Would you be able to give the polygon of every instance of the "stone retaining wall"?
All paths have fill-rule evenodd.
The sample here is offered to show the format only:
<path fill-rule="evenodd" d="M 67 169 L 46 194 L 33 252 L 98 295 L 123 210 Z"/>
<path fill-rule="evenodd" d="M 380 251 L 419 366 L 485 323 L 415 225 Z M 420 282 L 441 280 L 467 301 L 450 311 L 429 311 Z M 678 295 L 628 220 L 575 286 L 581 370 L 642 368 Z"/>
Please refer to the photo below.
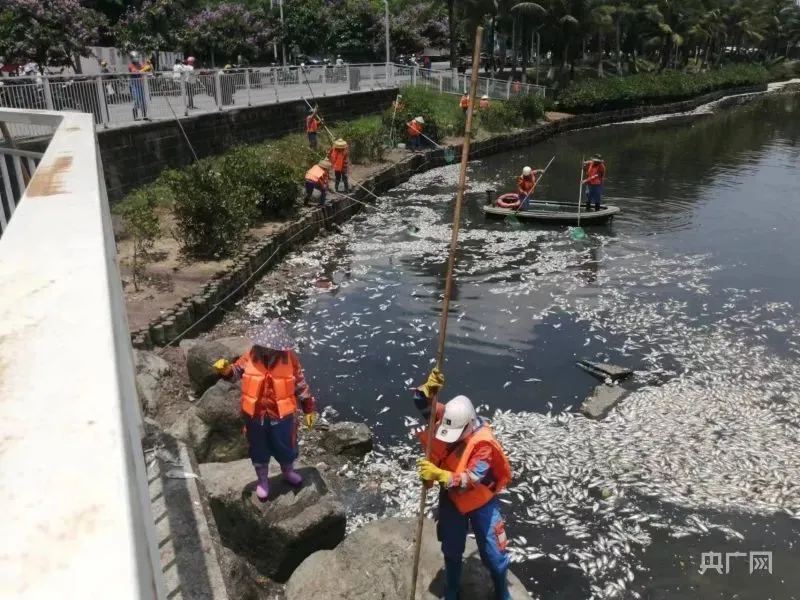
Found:
<path fill-rule="evenodd" d="M 199 332 L 208 330 L 219 321 L 223 313 L 219 308 L 228 309 L 249 292 L 258 278 L 280 261 L 286 253 L 315 237 L 327 222 L 339 223 L 347 220 L 363 207 L 351 199 L 342 199 L 324 213 L 322 208 L 304 209 L 300 217 L 287 224 L 279 234 L 247 244 L 234 259 L 234 265 L 228 273 L 213 279 L 196 294 L 186 298 L 179 304 L 143 329 L 132 332 L 133 345 L 138 348 L 161 346 L 184 337 L 196 337 Z M 470 158 L 478 158 L 537 143 L 560 133 L 617 122 L 633 120 L 653 115 L 684 112 L 731 95 L 766 91 L 766 84 L 720 91 L 677 103 L 636 108 L 574 117 L 523 131 L 501 135 L 471 143 Z M 407 181 L 415 174 L 446 165 L 443 150 L 429 150 L 423 153 L 412 155 L 361 182 L 362 186 L 379 195 Z M 355 189 L 352 196 L 363 203 L 373 200 L 363 189 Z M 453 148 L 460 156 L 460 145 Z"/>

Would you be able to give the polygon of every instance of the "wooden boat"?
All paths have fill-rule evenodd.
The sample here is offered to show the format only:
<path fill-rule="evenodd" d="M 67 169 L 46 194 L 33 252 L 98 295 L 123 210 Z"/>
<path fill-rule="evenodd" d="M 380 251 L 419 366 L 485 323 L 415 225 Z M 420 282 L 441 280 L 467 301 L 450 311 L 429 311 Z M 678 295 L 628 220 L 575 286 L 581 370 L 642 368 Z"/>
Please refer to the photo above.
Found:
<path fill-rule="evenodd" d="M 529 205 L 528 209 L 524 211 L 517 211 L 513 208 L 497 206 L 496 201 L 482 206 L 482 210 L 487 218 L 504 218 L 510 215 L 515 215 L 520 221 L 524 221 L 562 225 L 578 225 L 578 215 L 576 203 L 558 202 L 548 202 L 534 199 Z M 580 215 L 580 226 L 602 225 L 611 221 L 615 215 L 621 212 L 621 208 L 610 205 L 601 205 L 600 210 L 596 211 L 586 211 L 582 209 Z M 510 194 L 505 194 L 498 199 L 508 203 Z"/>

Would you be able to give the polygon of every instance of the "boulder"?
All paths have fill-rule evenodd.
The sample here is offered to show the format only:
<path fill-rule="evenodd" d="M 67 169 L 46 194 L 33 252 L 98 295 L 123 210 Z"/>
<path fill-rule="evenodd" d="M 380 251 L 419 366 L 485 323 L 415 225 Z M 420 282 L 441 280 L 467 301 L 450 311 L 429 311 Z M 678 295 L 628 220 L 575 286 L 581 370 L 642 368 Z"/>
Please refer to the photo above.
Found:
<path fill-rule="evenodd" d="M 586 416 L 593 419 L 600 419 L 606 416 L 616 404 L 629 394 L 627 390 L 618 386 L 611 386 L 603 384 L 597 386 L 581 405 L 581 412 Z"/>
<path fill-rule="evenodd" d="M 202 394 L 219 380 L 219 376 L 212 365 L 220 358 L 225 358 L 232 361 L 238 357 L 225 346 L 216 342 L 198 341 L 189 348 L 187 354 L 187 371 L 192 388 L 198 396 Z"/>
<path fill-rule="evenodd" d="M 334 550 L 315 553 L 303 562 L 295 571 L 287 583 L 286 600 L 408 600 L 410 592 L 411 567 L 413 559 L 416 519 L 400 519 L 394 518 L 373 521 L 350 535 Z M 443 560 L 433 521 L 427 520 L 424 528 L 416 595 L 416 600 L 438 600 L 444 596 L 444 575 Z M 465 556 L 459 600 L 495 600 L 493 586 L 488 572 L 481 563 L 476 543 L 468 537 Z M 529 596 L 521 582 L 509 571 L 508 578 L 512 600 L 529 600 Z M 334 574 L 337 576 L 321 576 L 321 574 Z"/>
<path fill-rule="evenodd" d="M 232 337 L 226 337 L 213 340 L 216 342 L 226 347 L 230 353 L 234 355 L 237 358 L 247 353 L 253 345 L 253 342 L 248 338 L 240 336 L 234 336 Z"/>
<path fill-rule="evenodd" d="M 170 366 L 165 360 L 155 353 L 146 351 L 134 350 L 134 364 L 137 373 L 148 374 L 157 379 L 161 379 L 170 373 Z"/>
<path fill-rule="evenodd" d="M 362 423 L 344 422 L 339 422 L 330 426 L 328 430 L 323 433 L 321 439 L 321 446 L 333 454 L 353 456 L 363 456 L 371 451 L 373 447 L 372 433 L 367 425 Z"/>
<path fill-rule="evenodd" d="M 134 362 L 136 373 L 135 382 L 136 388 L 143 414 L 148 416 L 156 413 L 158 397 L 161 380 L 170 373 L 170 366 L 164 359 L 152 352 L 134 350 Z"/>
<path fill-rule="evenodd" d="M 195 405 L 194 418 L 190 415 L 187 421 L 189 437 L 199 462 L 225 462 L 241 459 L 247 456 L 247 447 L 240 410 L 240 385 L 220 379 L 202 395 Z"/>
<path fill-rule="evenodd" d="M 248 560 L 263 574 L 277 581 L 285 581 L 299 564 L 316 551 L 333 548 L 344 538 L 346 523 L 344 507 L 315 468 L 298 464 L 298 469 L 305 479 L 300 489 L 292 488 L 282 480 L 278 466 L 273 462 L 270 467 L 270 495 L 267 502 L 260 502 L 255 495 L 256 480 L 253 468 L 248 459 L 227 463 L 208 463 L 200 465 L 200 472 L 221 537 L 225 545 Z"/>
<path fill-rule="evenodd" d="M 149 416 L 154 415 L 157 409 L 157 405 L 158 391 L 160 386 L 159 381 L 154 376 L 149 373 L 136 374 L 135 380 L 136 388 L 142 410 L 145 415 Z"/>

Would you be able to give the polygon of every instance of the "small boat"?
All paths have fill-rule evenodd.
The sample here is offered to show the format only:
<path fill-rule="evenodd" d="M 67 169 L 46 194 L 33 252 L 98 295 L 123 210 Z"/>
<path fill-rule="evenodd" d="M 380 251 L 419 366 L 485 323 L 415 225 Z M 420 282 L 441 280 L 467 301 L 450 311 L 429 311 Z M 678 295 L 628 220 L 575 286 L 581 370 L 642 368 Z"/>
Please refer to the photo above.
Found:
<path fill-rule="evenodd" d="M 577 203 L 555 202 L 536 200 L 531 201 L 527 210 L 516 211 L 519 201 L 516 194 L 504 194 L 496 200 L 482 206 L 482 210 L 487 218 L 503 218 L 513 215 L 520 220 L 550 224 L 567 225 L 578 225 Z M 588 226 L 605 224 L 611 221 L 615 215 L 621 212 L 621 208 L 611 205 L 601 205 L 600 210 L 586 211 L 581 209 L 580 218 L 580 224 Z"/>

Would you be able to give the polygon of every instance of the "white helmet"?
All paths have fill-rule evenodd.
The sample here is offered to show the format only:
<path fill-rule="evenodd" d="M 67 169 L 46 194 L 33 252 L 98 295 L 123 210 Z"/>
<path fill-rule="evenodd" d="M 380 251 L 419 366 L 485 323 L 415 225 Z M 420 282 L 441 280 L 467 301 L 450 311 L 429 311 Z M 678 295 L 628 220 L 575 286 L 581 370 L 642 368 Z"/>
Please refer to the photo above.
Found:
<path fill-rule="evenodd" d="M 528 177 L 526 176 L 530 176 L 532 172 L 532 170 L 529 166 L 525 166 L 522 171 L 522 175 Z"/>
<path fill-rule="evenodd" d="M 482 99 L 484 99 L 488 100 L 489 98 L 489 96 L 488 95 L 484 95 L 483 94 Z"/>
<path fill-rule="evenodd" d="M 445 404 L 444 411 L 440 425 L 435 433 L 436 439 L 446 443 L 452 443 L 457 441 L 462 435 L 467 427 L 473 428 L 476 417 L 475 409 L 469 398 L 463 395 L 459 395 L 449 401 Z"/>
<path fill-rule="evenodd" d="M 414 119 L 417 123 L 424 124 L 424 120 L 422 116 L 419 116 Z"/>

